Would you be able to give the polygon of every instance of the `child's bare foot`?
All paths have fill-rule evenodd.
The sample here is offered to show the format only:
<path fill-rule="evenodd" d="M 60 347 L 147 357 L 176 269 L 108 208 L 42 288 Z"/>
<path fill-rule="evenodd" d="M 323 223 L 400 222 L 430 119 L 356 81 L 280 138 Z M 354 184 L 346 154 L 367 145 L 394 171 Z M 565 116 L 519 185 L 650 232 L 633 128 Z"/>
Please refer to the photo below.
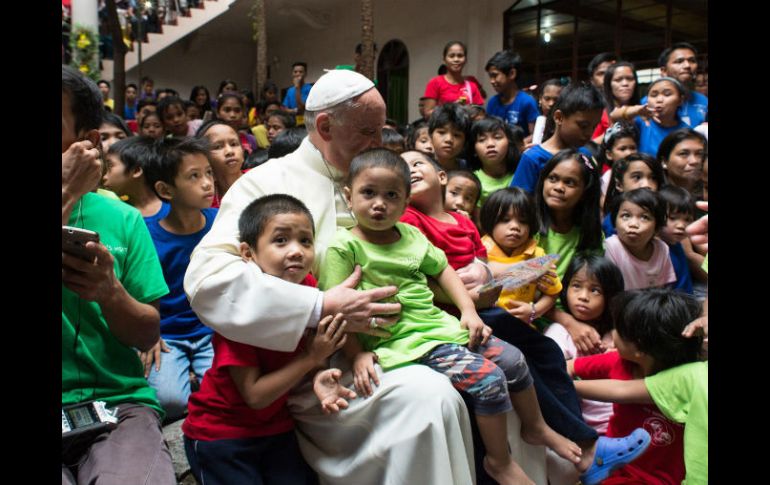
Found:
<path fill-rule="evenodd" d="M 552 449 L 556 454 L 569 461 L 576 464 L 580 463 L 582 454 L 582 450 L 576 443 L 557 433 L 553 429 L 546 425 L 531 427 L 525 427 L 522 423 L 521 432 L 521 436 L 524 441 L 533 445 L 544 445 Z"/>
<path fill-rule="evenodd" d="M 495 463 L 494 459 L 490 458 L 489 456 L 485 456 L 483 460 L 483 465 L 486 472 L 497 482 L 501 485 L 536 485 L 526 474 L 522 468 L 513 460 L 509 458 L 508 463 Z"/>
<path fill-rule="evenodd" d="M 582 473 L 586 471 L 593 463 L 595 455 L 596 449 L 597 441 L 593 441 L 585 444 L 581 447 L 583 453 L 579 462 L 575 465 L 578 472 Z"/>

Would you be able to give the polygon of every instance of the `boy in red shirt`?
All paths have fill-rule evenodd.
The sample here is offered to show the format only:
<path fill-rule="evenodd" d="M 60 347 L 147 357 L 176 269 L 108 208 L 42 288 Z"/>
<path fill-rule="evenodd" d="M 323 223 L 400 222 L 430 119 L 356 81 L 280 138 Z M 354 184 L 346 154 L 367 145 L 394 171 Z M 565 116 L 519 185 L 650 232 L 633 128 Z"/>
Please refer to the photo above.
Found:
<path fill-rule="evenodd" d="M 582 379 L 610 379 L 629 380 L 640 379 L 683 364 L 698 361 L 702 337 L 687 338 L 681 335 L 685 327 L 700 316 L 701 306 L 695 299 L 685 294 L 664 289 L 648 289 L 624 292 L 613 299 L 611 311 L 615 326 L 613 337 L 618 351 L 578 358 L 568 363 L 570 373 Z M 637 483 L 679 485 L 685 477 L 683 446 L 683 426 L 670 420 L 653 404 L 614 404 L 606 435 L 610 437 L 623 436 L 637 427 L 643 427 L 652 437 L 652 444 L 640 458 L 616 471 L 602 483 L 609 485 Z"/>
<path fill-rule="evenodd" d="M 307 337 L 293 352 L 279 352 L 234 342 L 216 333 L 213 340 L 215 354 L 212 367 L 206 372 L 199 391 L 191 395 L 188 404 L 189 414 L 182 427 L 187 457 L 196 480 L 207 485 L 241 483 L 307 484 L 315 483 L 314 474 L 301 456 L 292 420 L 286 405 L 289 391 L 309 373 L 325 365 L 329 356 L 345 343 L 345 324 L 340 314 L 320 320 L 316 334 Z M 263 272 L 290 282 L 316 287 L 316 279 L 309 273 L 314 260 L 314 226 L 311 214 L 302 202 L 288 195 L 274 194 L 258 199 L 245 208 L 239 219 L 240 251 L 244 260 L 258 265 Z M 343 401 L 338 404 L 344 408 L 347 404 Z"/>

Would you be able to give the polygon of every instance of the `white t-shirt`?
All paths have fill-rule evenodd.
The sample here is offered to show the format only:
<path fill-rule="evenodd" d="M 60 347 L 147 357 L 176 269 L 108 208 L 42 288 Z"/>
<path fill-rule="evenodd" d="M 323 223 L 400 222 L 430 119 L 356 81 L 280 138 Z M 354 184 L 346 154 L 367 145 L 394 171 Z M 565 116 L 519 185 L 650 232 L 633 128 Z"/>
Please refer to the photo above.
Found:
<path fill-rule="evenodd" d="M 653 247 L 653 253 L 649 261 L 642 261 L 631 254 L 623 245 L 616 234 L 605 240 L 605 256 L 615 263 L 623 274 L 625 290 L 640 289 L 652 287 L 659 287 L 676 281 L 676 275 L 670 258 L 668 245 L 656 237 L 652 239 Z"/>

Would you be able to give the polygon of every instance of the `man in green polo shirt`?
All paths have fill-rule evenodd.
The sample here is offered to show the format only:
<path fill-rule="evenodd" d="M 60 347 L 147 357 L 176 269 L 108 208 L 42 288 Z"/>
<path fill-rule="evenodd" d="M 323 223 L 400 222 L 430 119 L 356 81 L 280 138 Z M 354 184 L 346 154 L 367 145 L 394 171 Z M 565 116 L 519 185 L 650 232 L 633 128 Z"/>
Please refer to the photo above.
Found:
<path fill-rule="evenodd" d="M 170 454 L 163 440 L 160 423 L 163 413 L 153 390 L 144 378 L 143 367 L 134 349 L 149 350 L 159 339 L 158 299 L 169 292 L 149 233 L 139 212 L 123 202 L 109 199 L 94 192 L 101 177 L 98 130 L 103 112 L 101 96 L 95 84 L 70 67 L 62 65 L 62 224 L 99 232 L 100 243 L 89 242 L 86 247 L 94 257 L 90 262 L 62 251 L 62 407 L 94 400 L 105 402 L 108 409 L 116 409 L 119 421 L 114 429 L 62 441 L 62 483 L 137 483 L 176 484 Z"/>

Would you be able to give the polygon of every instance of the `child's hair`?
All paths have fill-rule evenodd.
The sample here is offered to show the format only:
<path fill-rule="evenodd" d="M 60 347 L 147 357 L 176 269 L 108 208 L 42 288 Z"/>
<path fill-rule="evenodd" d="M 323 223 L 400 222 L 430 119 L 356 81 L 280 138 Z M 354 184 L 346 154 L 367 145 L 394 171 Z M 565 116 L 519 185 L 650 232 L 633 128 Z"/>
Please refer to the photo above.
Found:
<path fill-rule="evenodd" d="M 161 181 L 173 186 L 180 166 L 185 156 L 196 154 L 202 154 L 210 161 L 210 146 L 208 142 L 205 138 L 201 138 L 185 137 L 186 138 L 166 138 L 155 141 L 155 146 L 157 153 L 153 163 L 146 165 L 145 170 L 146 177 L 149 184 L 160 198 L 155 187 L 156 182 Z"/>
<path fill-rule="evenodd" d="M 599 334 L 603 335 L 611 330 L 613 326 L 610 309 L 611 302 L 615 296 L 624 291 L 624 279 L 621 271 L 612 261 L 605 257 L 590 253 L 576 253 L 570 263 L 563 279 L 564 285 L 560 296 L 560 300 L 564 308 L 569 310 L 568 299 L 568 293 L 572 278 L 584 268 L 588 277 L 595 277 L 601 287 L 605 305 L 602 313 L 595 322 L 591 322 Z"/>
<path fill-rule="evenodd" d="M 466 106 L 469 115 L 472 120 L 476 119 L 478 117 L 486 117 L 486 111 L 484 107 L 480 105 L 474 105 Z"/>
<path fill-rule="evenodd" d="M 557 110 L 561 111 L 564 116 L 569 116 L 581 111 L 600 110 L 605 107 L 604 98 L 599 90 L 593 84 L 585 82 L 569 83 L 561 92 L 551 111 L 552 113 Z"/>
<path fill-rule="evenodd" d="M 467 55 L 467 49 L 466 45 L 462 42 L 460 41 L 455 40 L 448 42 L 445 46 L 443 50 L 442 58 L 446 57 L 447 53 L 448 53 L 449 49 L 455 45 L 458 45 L 462 47 L 464 53 Z"/>
<path fill-rule="evenodd" d="M 405 196 L 410 196 L 411 180 L 410 168 L 404 159 L 398 154 L 385 148 L 372 148 L 362 152 L 353 158 L 350 166 L 347 186 L 352 187 L 354 181 L 359 174 L 364 171 L 371 168 L 386 168 L 402 178 L 405 189 Z"/>
<path fill-rule="evenodd" d="M 627 122 L 619 121 L 611 125 L 605 132 L 597 155 L 595 156 L 601 165 L 612 166 L 615 161 L 608 158 L 607 153 L 611 152 L 616 142 L 625 138 L 631 138 L 638 145 L 639 139 L 639 135 L 635 126 Z"/>
<path fill-rule="evenodd" d="M 702 341 L 702 336 L 685 337 L 681 335 L 686 325 L 701 316 L 701 304 L 692 296 L 679 292 L 656 288 L 647 289 L 627 291 L 618 295 L 611 304 L 611 312 L 615 329 L 622 339 L 635 345 L 637 349 L 653 358 L 656 372 L 698 360 Z"/>
<path fill-rule="evenodd" d="M 307 63 L 302 61 L 297 61 L 292 64 L 292 68 L 297 67 L 295 66 L 299 66 L 303 67 L 307 72 Z"/>
<path fill-rule="evenodd" d="M 107 153 L 117 155 L 125 168 L 124 174 L 127 174 L 138 167 L 144 169 L 149 165 L 156 163 L 157 152 L 156 141 L 152 138 L 145 136 L 137 136 L 120 140 L 111 145 Z"/>
<path fill-rule="evenodd" d="M 691 215 L 694 219 L 696 211 L 695 201 L 691 193 L 684 188 L 669 184 L 664 186 L 657 192 L 660 200 L 664 206 L 667 214 L 677 213 Z"/>
<path fill-rule="evenodd" d="M 574 149 L 569 148 L 560 151 L 547 162 L 540 174 L 535 192 L 535 198 L 541 234 L 546 236 L 551 225 L 552 219 L 550 212 L 543 195 L 544 183 L 556 166 L 563 162 L 570 160 L 576 161 L 581 168 L 581 173 L 585 186 L 581 199 L 572 211 L 572 223 L 580 228 L 580 237 L 576 250 L 582 251 L 602 248 L 602 233 L 599 212 L 600 185 L 598 169 L 586 155 Z"/>
<path fill-rule="evenodd" d="M 492 235 L 495 227 L 501 219 L 507 215 L 510 210 L 513 210 L 514 216 L 521 222 L 529 226 L 530 238 L 540 230 L 535 204 L 529 193 L 518 187 L 508 187 L 496 191 L 492 193 L 482 206 L 479 217 L 481 227 L 485 233 Z"/>
<path fill-rule="evenodd" d="M 278 86 L 277 85 L 274 81 L 270 80 L 266 80 L 264 84 L 263 85 L 261 92 L 261 96 L 260 97 L 263 101 L 267 92 L 272 91 L 278 94 L 279 90 Z"/>
<path fill-rule="evenodd" d="M 620 192 L 617 188 L 618 184 L 622 186 L 624 176 L 632 162 L 643 162 L 651 170 L 653 178 L 657 183 L 659 188 L 663 186 L 665 179 L 664 171 L 660 162 L 651 156 L 644 153 L 633 153 L 613 163 L 610 179 L 605 196 L 603 211 L 606 214 L 612 212 L 613 202 Z"/>
<path fill-rule="evenodd" d="M 428 121 L 429 125 L 429 134 L 432 134 L 437 129 L 452 124 L 459 130 L 466 134 L 466 143 L 468 138 L 468 134 L 471 126 L 471 119 L 466 109 L 461 105 L 457 103 L 446 103 L 435 108 Z"/>
<path fill-rule="evenodd" d="M 622 67 L 626 67 L 630 68 L 633 74 L 635 83 L 635 88 L 630 100 L 626 103 L 629 105 L 640 105 L 640 98 L 638 93 L 639 83 L 635 67 L 631 62 L 623 61 L 619 61 L 608 67 L 605 75 L 603 89 L 607 104 L 607 109 L 609 114 L 615 108 L 614 97 L 612 90 L 612 78 L 616 70 Z"/>
<path fill-rule="evenodd" d="M 665 204 L 662 202 L 657 193 L 645 187 L 621 193 L 617 196 L 613 204 L 611 215 L 612 221 L 616 221 L 621 205 L 625 202 L 630 202 L 650 212 L 654 218 L 656 230 L 666 225 L 667 216 Z"/>
<path fill-rule="evenodd" d="M 138 91 L 138 86 L 134 83 L 129 83 L 127 84 L 126 85 L 126 89 L 131 88 L 135 89 L 134 90 Z"/>
<path fill-rule="evenodd" d="M 239 241 L 245 242 L 250 246 L 252 250 L 256 249 L 256 245 L 257 241 L 262 234 L 270 219 L 276 215 L 285 214 L 303 214 L 308 218 L 315 234 L 314 220 L 309 210 L 303 202 L 290 195 L 284 194 L 271 194 L 259 198 L 250 203 L 243 211 L 239 217 L 238 225 L 239 233 Z"/>
<path fill-rule="evenodd" d="M 228 84 L 232 84 L 234 88 L 235 91 L 237 91 L 237 83 L 234 81 L 230 79 L 225 79 L 220 83 L 218 91 L 218 97 L 222 94 L 224 87 Z"/>
<path fill-rule="evenodd" d="M 205 137 L 206 133 L 214 126 L 219 125 L 230 127 L 230 125 L 223 120 L 219 119 L 213 119 L 203 123 L 198 129 L 195 134 L 195 138 L 201 138 Z"/>
<path fill-rule="evenodd" d="M 438 161 L 433 154 L 428 152 L 424 152 L 414 149 L 409 149 L 401 153 L 401 155 L 405 155 L 407 153 L 414 152 L 420 155 L 423 159 L 431 164 L 437 172 L 442 171 L 446 172 L 446 170 Z M 468 172 L 459 170 L 448 172 L 456 175 L 459 174 L 470 173 Z M 474 176 L 477 181 L 478 178 Z"/>
<path fill-rule="evenodd" d="M 204 111 L 211 110 L 211 99 L 210 94 L 208 90 L 205 86 L 201 85 L 193 86 L 190 96 L 189 100 L 193 102 L 193 103 L 197 103 L 196 98 L 199 90 L 203 90 L 206 95 L 206 99 L 202 107 Z"/>
<path fill-rule="evenodd" d="M 515 172 L 517 166 L 521 155 L 518 148 L 521 138 L 517 135 L 521 132 L 514 132 L 509 124 L 497 117 L 490 116 L 474 122 L 471 128 L 471 135 L 468 145 L 473 146 L 480 135 L 484 133 L 493 133 L 499 130 L 503 131 L 508 141 L 508 150 L 505 158 L 506 168 L 506 172 L 511 173 Z M 471 166 L 477 169 L 482 168 L 482 163 L 475 149 L 471 153 L 470 160 Z"/>
<path fill-rule="evenodd" d="M 692 51 L 697 56 L 698 52 L 696 48 L 691 44 L 687 42 L 678 42 L 673 44 L 669 47 L 664 50 L 660 55 L 658 59 L 658 63 L 659 67 L 666 67 L 670 56 L 673 51 L 679 49 L 688 49 Z"/>
<path fill-rule="evenodd" d="M 538 99 L 541 98 L 546 88 L 550 86 L 555 86 L 560 88 L 564 87 L 560 78 L 553 78 L 544 82 L 540 87 L 538 94 Z"/>
<path fill-rule="evenodd" d="M 150 98 L 142 98 L 144 99 L 140 99 L 137 103 L 137 112 L 141 111 L 144 107 L 149 105 L 151 106 L 155 106 L 157 110 L 157 102 L 154 100 Z"/>
<path fill-rule="evenodd" d="M 656 79 L 649 85 L 648 89 L 648 93 L 658 83 L 666 81 L 670 82 L 674 85 L 682 99 L 686 99 L 689 93 L 688 89 L 676 78 L 664 76 Z"/>
<path fill-rule="evenodd" d="M 589 76 L 593 76 L 595 72 L 602 63 L 609 62 L 616 62 L 618 59 L 616 55 L 612 53 L 608 52 L 603 52 L 596 55 L 589 63 L 587 67 L 587 71 Z"/>
<path fill-rule="evenodd" d="M 617 141 L 623 138 L 631 138 L 638 143 L 639 137 L 639 133 L 635 126 L 627 122 L 619 121 L 611 125 L 606 131 L 603 137 L 602 145 L 601 146 L 604 153 L 611 151 Z"/>
<path fill-rule="evenodd" d="M 244 162 L 241 167 L 242 170 L 250 169 L 260 165 L 268 161 L 269 159 L 269 150 L 257 148 L 257 149 L 252 151 L 252 153 L 247 156 Z"/>
<path fill-rule="evenodd" d="M 177 91 L 171 88 L 162 88 L 164 89 L 160 89 L 156 92 L 159 94 L 164 93 L 168 95 L 168 96 L 179 97 L 179 95 Z"/>
<path fill-rule="evenodd" d="M 230 92 L 224 93 L 219 95 L 217 99 L 217 113 L 221 109 L 225 102 L 229 99 L 235 99 L 243 111 L 244 107 L 243 101 L 240 95 Z"/>
<path fill-rule="evenodd" d="M 109 111 L 105 111 L 101 124 L 108 124 L 120 129 L 128 137 L 132 137 L 134 134 L 128 127 L 124 120 L 119 116 Z"/>
<path fill-rule="evenodd" d="M 522 61 L 521 57 L 519 54 L 509 50 L 502 50 L 494 54 L 485 65 L 485 71 L 487 71 L 491 68 L 495 68 L 507 76 L 513 68 L 517 73 L 517 78 L 519 78 Z"/>
<path fill-rule="evenodd" d="M 555 122 L 553 116 L 558 109 L 563 116 L 567 117 L 581 111 L 598 110 L 602 110 L 605 106 L 604 96 L 593 84 L 585 82 L 579 82 L 577 83 L 571 83 L 564 87 L 556 101 L 552 107 L 547 118 L 544 133 L 543 140 L 546 140 L 555 133 Z"/>
<path fill-rule="evenodd" d="M 680 142 L 690 139 L 698 141 L 702 143 L 704 147 L 704 152 L 707 152 L 708 143 L 705 136 L 691 128 L 680 128 L 669 133 L 660 143 L 657 154 L 657 160 L 661 163 L 667 163 L 670 157 L 671 153 Z"/>
<path fill-rule="evenodd" d="M 399 145 L 402 152 L 405 148 L 405 142 L 404 137 L 395 130 L 388 128 L 382 128 L 382 145 Z"/>
<path fill-rule="evenodd" d="M 465 170 L 453 170 L 448 172 L 447 173 L 447 185 L 453 179 L 459 177 L 467 179 L 474 183 L 476 187 L 478 196 L 480 198 L 482 190 L 482 185 L 480 180 L 473 172 Z M 437 167 L 437 170 L 446 170 L 440 166 L 439 162 L 428 154 L 423 154 L 433 163 L 434 167 Z M 474 203 L 474 207 L 478 201 L 478 199 Z"/>
<path fill-rule="evenodd" d="M 101 126 L 104 115 L 106 112 L 103 107 L 103 99 L 100 91 L 97 85 L 90 79 L 86 77 L 79 71 L 67 65 L 62 65 L 62 92 L 68 94 L 70 98 L 70 104 L 73 114 L 75 122 L 74 130 L 76 134 L 84 130 L 88 131 L 97 129 Z"/>
<path fill-rule="evenodd" d="M 159 114 L 158 115 L 157 111 L 153 111 L 148 113 L 143 117 L 140 125 L 139 126 L 140 130 L 144 128 L 147 121 L 149 119 L 153 117 L 157 118 L 159 123 L 162 125 L 162 121 Z"/>
<path fill-rule="evenodd" d="M 269 159 L 282 157 L 295 151 L 300 145 L 302 141 L 307 135 L 307 129 L 303 126 L 295 127 L 297 126 L 283 130 L 277 134 L 270 145 L 267 152 Z"/>
<path fill-rule="evenodd" d="M 409 126 L 409 127 L 406 139 L 406 150 L 416 150 L 415 146 L 419 133 L 423 129 L 428 130 L 428 122 L 424 120 L 421 120 L 417 122 Z"/>
<path fill-rule="evenodd" d="M 157 111 L 160 115 L 161 120 L 165 119 L 165 115 L 171 106 L 177 105 L 181 111 L 185 111 L 185 108 L 183 100 L 176 96 L 166 96 L 159 101 L 157 105 Z"/>
<path fill-rule="evenodd" d="M 265 117 L 268 119 L 271 117 L 276 117 L 280 119 L 283 124 L 285 128 L 291 128 L 296 126 L 296 117 L 292 114 L 287 111 L 283 110 L 275 110 Z"/>

